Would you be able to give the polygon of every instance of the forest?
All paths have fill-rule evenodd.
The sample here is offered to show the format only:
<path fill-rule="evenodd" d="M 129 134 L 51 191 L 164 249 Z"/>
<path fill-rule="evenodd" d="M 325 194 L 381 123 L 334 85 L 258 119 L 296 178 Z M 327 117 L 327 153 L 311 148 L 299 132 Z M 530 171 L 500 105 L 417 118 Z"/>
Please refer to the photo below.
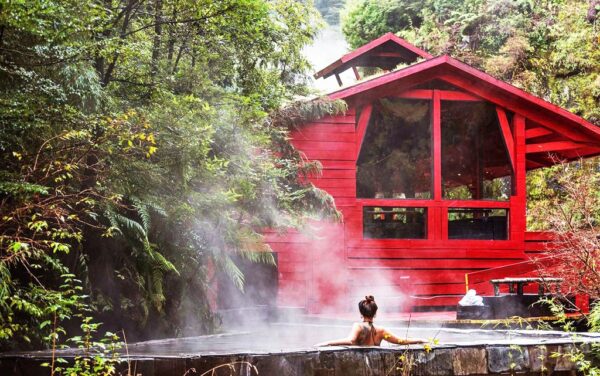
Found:
<path fill-rule="evenodd" d="M 305 72 L 309 66 L 300 51 L 314 36 L 320 21 L 312 5 L 294 1 L 171 1 L 167 0 L 95 1 L 44 1 L 3 2 L 0 23 L 0 123 L 0 219 L 0 348 L 40 348 L 78 324 L 75 315 L 91 315 L 105 325 L 105 330 L 125 328 L 131 339 L 210 332 L 216 329 L 216 319 L 211 312 L 208 286 L 216 270 L 227 274 L 242 289 L 244 277 L 233 260 L 234 255 L 273 263 L 259 232 L 264 227 L 298 226 L 306 217 L 338 215 L 328 196 L 298 178 L 319 166 L 304 162 L 286 141 L 286 128 L 296 116 L 314 116 L 343 110 L 343 104 L 322 102 L 290 107 L 278 114 L 282 104 L 307 93 Z"/>
<path fill-rule="evenodd" d="M 0 2 L 0 288 L 0 350 L 48 348 L 79 334 L 80 323 L 103 323 L 102 331 L 125 332 L 130 340 L 212 333 L 219 329 L 219 319 L 211 308 L 211 283 L 217 273 L 226 274 L 241 291 L 245 278 L 236 261 L 240 258 L 271 264 L 275 262 L 261 234 L 262 229 L 300 228 L 309 218 L 341 219 L 331 197 L 302 178 L 321 169 L 319 163 L 309 163 L 289 144 L 288 133 L 298 122 L 344 111 L 346 104 L 323 99 L 299 100 L 316 94 L 310 85 L 309 75 L 321 67 L 311 67 L 303 51 L 326 23 L 340 24 L 351 49 L 390 31 L 436 56 L 446 53 L 576 114 L 600 127 L 600 2 L 595 0 L 349 0 L 345 1 L 305 0 L 9 0 Z M 577 229 L 600 221 L 600 162 L 596 159 L 574 166 L 535 170 L 528 175 L 528 226 L 532 229 Z M 574 210 L 584 210 L 564 221 L 548 215 L 565 202 Z M 575 192 L 587 192 L 585 203 L 572 199 Z"/>

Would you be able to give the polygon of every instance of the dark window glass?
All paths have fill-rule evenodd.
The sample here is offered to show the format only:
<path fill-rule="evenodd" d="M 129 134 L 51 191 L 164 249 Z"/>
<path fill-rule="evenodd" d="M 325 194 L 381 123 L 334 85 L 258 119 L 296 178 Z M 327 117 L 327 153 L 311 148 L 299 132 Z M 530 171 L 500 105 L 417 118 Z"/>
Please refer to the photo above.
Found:
<path fill-rule="evenodd" d="M 512 168 L 499 123 L 495 106 L 486 102 L 475 102 L 443 101 L 441 105 L 442 163 L 442 173 L 443 195 L 444 199 L 481 200 L 479 199 L 506 200 L 510 198 L 512 187 Z"/>
<path fill-rule="evenodd" d="M 389 207 L 363 207 L 363 234 L 364 238 L 386 239 L 427 239 L 427 208 Z"/>
<path fill-rule="evenodd" d="M 486 209 L 464 208 L 448 208 L 448 239 L 470 239 L 493 240 L 508 240 L 508 209 Z"/>
<path fill-rule="evenodd" d="M 362 198 L 424 199 L 431 198 L 432 194 L 431 101 L 393 98 L 383 98 L 376 103 L 363 142 L 357 165 L 357 197 Z"/>

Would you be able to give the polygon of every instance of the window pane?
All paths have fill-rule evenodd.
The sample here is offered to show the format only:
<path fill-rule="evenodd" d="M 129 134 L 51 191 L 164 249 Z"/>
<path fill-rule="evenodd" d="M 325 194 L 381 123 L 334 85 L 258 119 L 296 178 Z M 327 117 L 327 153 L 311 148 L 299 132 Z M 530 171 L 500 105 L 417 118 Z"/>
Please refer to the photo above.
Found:
<path fill-rule="evenodd" d="M 508 200 L 511 194 L 512 186 L 512 168 L 501 131 L 496 112 L 495 106 L 486 102 L 471 102 L 443 101 L 441 106 L 442 166 L 443 197 L 447 199 L 477 199 Z"/>
<path fill-rule="evenodd" d="M 375 105 L 357 163 L 357 197 L 364 198 L 426 199 L 432 197 L 431 120 L 431 101 L 393 98 L 383 98 Z"/>
<path fill-rule="evenodd" d="M 386 239 L 427 239 L 427 208 L 385 207 L 363 207 L 363 234 L 364 238 Z"/>
<path fill-rule="evenodd" d="M 494 209 L 448 208 L 448 239 L 461 239 L 504 240 L 508 239 L 508 209 Z"/>

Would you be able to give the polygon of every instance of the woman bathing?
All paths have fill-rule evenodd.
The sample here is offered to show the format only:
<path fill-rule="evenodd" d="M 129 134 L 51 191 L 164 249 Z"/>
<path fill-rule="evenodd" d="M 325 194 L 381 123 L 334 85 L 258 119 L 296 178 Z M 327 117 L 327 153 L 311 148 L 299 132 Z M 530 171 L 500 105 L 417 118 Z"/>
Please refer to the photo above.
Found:
<path fill-rule="evenodd" d="M 358 305 L 363 321 L 359 323 L 354 323 L 351 332 L 347 338 L 320 343 L 316 345 L 317 347 L 324 346 L 349 345 L 366 346 L 380 346 L 382 340 L 396 344 L 413 344 L 426 343 L 426 340 L 416 338 L 408 339 L 401 339 L 395 336 L 384 328 L 374 326 L 373 321 L 378 308 L 373 296 L 366 296 L 365 299 L 360 301 Z"/>

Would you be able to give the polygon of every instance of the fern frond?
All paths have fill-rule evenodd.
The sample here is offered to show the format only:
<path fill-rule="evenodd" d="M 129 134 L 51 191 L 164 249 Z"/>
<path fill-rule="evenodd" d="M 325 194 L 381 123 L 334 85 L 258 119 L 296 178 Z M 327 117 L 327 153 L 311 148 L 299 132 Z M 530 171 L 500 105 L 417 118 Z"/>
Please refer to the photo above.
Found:
<path fill-rule="evenodd" d="M 244 291 L 245 278 L 243 272 L 239 268 L 229 256 L 225 254 L 221 254 L 221 257 L 218 257 L 215 261 L 232 281 L 237 288 L 243 293 Z"/>
<path fill-rule="evenodd" d="M 249 251 L 245 251 L 243 250 L 238 253 L 244 258 L 255 263 L 261 263 L 269 265 L 276 265 L 275 258 L 273 253 L 265 251 L 261 252 Z"/>
<path fill-rule="evenodd" d="M 126 232 L 122 230 L 126 230 L 130 233 L 139 237 L 140 241 L 141 240 L 147 239 L 147 233 L 143 225 L 136 221 L 130 218 L 125 216 L 115 212 L 115 218 L 117 225 L 117 227 L 121 229 L 121 232 Z"/>
<path fill-rule="evenodd" d="M 135 208 L 137 213 L 141 219 L 144 231 L 146 234 L 149 230 L 151 225 L 151 218 L 150 214 L 148 210 L 148 206 L 144 203 L 137 197 L 132 197 L 131 199 L 133 207 Z"/>
<path fill-rule="evenodd" d="M 155 245 L 150 243 L 146 243 L 144 248 L 149 256 L 153 262 L 154 267 L 157 268 L 163 272 L 175 272 L 178 276 L 179 272 L 172 262 L 166 259 L 164 255 L 157 250 Z"/>

